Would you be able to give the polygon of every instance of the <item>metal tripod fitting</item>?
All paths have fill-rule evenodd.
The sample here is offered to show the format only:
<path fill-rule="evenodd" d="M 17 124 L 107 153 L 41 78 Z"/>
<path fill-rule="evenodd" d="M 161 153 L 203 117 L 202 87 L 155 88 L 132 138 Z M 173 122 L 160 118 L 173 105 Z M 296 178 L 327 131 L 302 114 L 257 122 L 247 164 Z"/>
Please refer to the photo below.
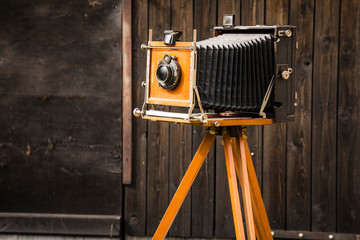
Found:
<path fill-rule="evenodd" d="M 247 132 L 247 127 L 241 127 L 241 133 L 243 138 L 246 139 L 247 139 L 246 130 Z"/>
<path fill-rule="evenodd" d="M 225 133 L 226 134 L 228 130 L 226 127 L 223 127 L 221 132 L 222 134 L 223 137 Z"/>
<path fill-rule="evenodd" d="M 217 128 L 213 127 L 211 127 L 209 131 L 209 133 L 213 135 L 217 133 Z"/>

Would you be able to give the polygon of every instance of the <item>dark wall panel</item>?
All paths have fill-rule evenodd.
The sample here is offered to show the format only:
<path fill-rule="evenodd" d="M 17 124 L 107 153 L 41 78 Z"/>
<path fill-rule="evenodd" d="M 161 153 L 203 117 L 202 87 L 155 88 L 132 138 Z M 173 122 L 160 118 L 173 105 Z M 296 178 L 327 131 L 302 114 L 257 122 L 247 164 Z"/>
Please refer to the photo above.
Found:
<path fill-rule="evenodd" d="M 337 207 L 338 211 L 337 220 L 337 230 L 340 232 L 352 232 L 359 233 L 360 219 L 360 203 L 358 200 L 360 197 L 360 147 L 360 84 L 360 36 L 360 1 L 341 1 L 341 10 L 339 56 L 339 69 L 337 125 L 338 123 L 337 135 L 337 155 L 338 159 L 337 166 Z"/>
<path fill-rule="evenodd" d="M 2 223 L 8 223 L 2 231 L 80 234 L 92 234 L 109 235 L 111 223 L 119 229 L 122 212 L 121 157 L 121 29 L 121 0 L 97 1 L 38 1 L 1 1 L 0 6 L 0 86 L 0 212 Z M 54 227 L 40 223 L 44 221 L 54 219 Z M 65 225 L 59 227 L 58 222 L 63 220 Z M 15 217 L 18 221 L 9 221 Z M 116 229 L 112 234 L 118 234 Z"/>
<path fill-rule="evenodd" d="M 146 221 L 151 222 L 154 220 L 148 220 L 146 212 L 147 202 L 147 162 L 147 122 L 139 118 L 133 118 L 133 140 L 132 145 L 133 151 L 132 180 L 132 184 L 126 187 L 124 193 L 124 207 L 125 229 L 127 234 L 136 235 L 146 235 Z M 133 91 L 132 95 L 133 99 L 133 106 L 137 107 L 142 105 L 144 97 L 143 89 L 140 82 L 144 81 L 145 72 L 146 58 L 143 51 L 139 47 L 142 43 L 146 43 L 148 32 L 148 0 L 140 0 L 138 1 L 132 1 L 132 47 L 133 61 L 136 63 L 132 69 L 132 75 Z"/>
<path fill-rule="evenodd" d="M 312 160 L 312 230 L 317 231 L 336 231 L 336 198 L 336 163 L 337 159 L 336 152 L 336 127 L 337 109 L 338 61 L 339 29 L 339 15 L 340 1 L 327 1 L 323 3 L 316 2 L 315 10 L 314 43 L 314 71 L 312 115 Z"/>
<path fill-rule="evenodd" d="M 287 197 L 287 210 L 286 215 L 287 219 L 286 228 L 293 230 L 311 230 L 310 218 L 311 214 L 310 205 L 311 207 L 311 113 L 312 93 L 313 49 L 314 13 L 314 0 L 308 0 L 304 1 L 294 1 L 290 3 L 290 24 L 297 26 L 297 31 L 298 49 L 296 53 L 294 74 L 297 82 L 297 87 L 298 93 L 295 123 L 287 124 L 287 187 L 286 191 Z"/>
<path fill-rule="evenodd" d="M 264 126 L 263 141 L 264 145 L 263 152 L 263 196 L 270 223 L 270 227 L 274 229 L 284 229 L 286 226 L 286 171 L 287 173 L 286 163 L 287 152 L 286 145 L 287 139 L 286 130 L 287 132 L 286 124 L 276 124 L 278 125 Z M 288 15 L 289 9 L 289 0 L 283 0 L 279 1 L 275 0 L 267 0 L 265 8 L 265 24 L 270 25 L 280 24 L 285 25 L 289 23 Z"/>
<path fill-rule="evenodd" d="M 147 0 L 136 2 L 134 9 L 133 30 L 134 42 L 135 66 L 145 66 L 145 53 L 139 51 L 140 43 L 146 43 L 147 28 L 153 28 L 153 40 L 162 40 L 164 30 L 170 28 L 183 31 L 182 42 L 191 40 L 192 27 L 198 30 L 198 41 L 212 36 L 212 26 L 222 24 L 222 13 L 232 13 L 236 15 L 236 24 L 246 25 L 267 24 L 291 24 L 297 26 L 297 49 L 293 65 L 295 69 L 294 73 L 297 83 L 297 103 L 295 123 L 261 127 L 248 127 L 248 139 L 258 179 L 262 189 L 265 204 L 272 229 L 319 231 L 335 231 L 351 233 L 359 233 L 358 224 L 359 207 L 356 200 L 359 194 L 358 182 L 359 168 L 356 160 L 358 156 L 357 148 L 359 136 L 358 127 L 358 110 L 356 104 L 360 98 L 358 88 L 359 76 L 357 67 L 359 60 L 359 4 L 355 1 L 283 0 L 228 0 L 209 1 L 187 0 L 182 1 L 168 0 Z M 128 233 L 141 236 L 153 234 L 192 156 L 195 152 L 206 130 L 197 126 L 192 127 L 192 137 L 187 127 L 165 123 L 154 123 L 136 119 L 135 136 L 135 151 L 140 148 L 144 151 L 136 152 L 135 165 L 139 167 L 136 171 L 136 183 L 126 187 L 126 192 L 132 192 L 126 198 L 125 211 L 133 212 L 135 217 L 127 216 L 125 221 L 130 227 Z M 196 180 L 187 199 L 170 231 L 170 236 L 186 237 L 231 238 L 235 237 L 221 137 L 218 137 Z M 138 86 L 145 78 L 145 69 L 134 67 L 136 87 L 135 92 L 137 107 L 141 106 L 143 98 L 143 89 Z M 140 212 L 146 216 L 146 222 L 140 217 Z M 147 208 L 143 208 L 143 201 L 147 201 Z M 148 187 L 144 196 L 144 183 Z M 139 204 L 139 208 L 135 207 L 135 201 Z"/>

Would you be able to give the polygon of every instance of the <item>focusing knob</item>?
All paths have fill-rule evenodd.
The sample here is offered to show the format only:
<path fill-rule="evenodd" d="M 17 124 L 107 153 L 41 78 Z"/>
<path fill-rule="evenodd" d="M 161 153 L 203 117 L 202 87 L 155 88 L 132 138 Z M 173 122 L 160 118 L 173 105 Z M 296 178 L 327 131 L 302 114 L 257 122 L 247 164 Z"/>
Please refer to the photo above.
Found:
<path fill-rule="evenodd" d="M 181 69 L 179 64 L 177 61 L 175 56 L 171 56 L 167 54 L 166 53 L 163 57 L 156 70 L 156 76 L 159 86 L 166 90 L 171 90 L 175 88 L 178 84 L 181 78 Z"/>

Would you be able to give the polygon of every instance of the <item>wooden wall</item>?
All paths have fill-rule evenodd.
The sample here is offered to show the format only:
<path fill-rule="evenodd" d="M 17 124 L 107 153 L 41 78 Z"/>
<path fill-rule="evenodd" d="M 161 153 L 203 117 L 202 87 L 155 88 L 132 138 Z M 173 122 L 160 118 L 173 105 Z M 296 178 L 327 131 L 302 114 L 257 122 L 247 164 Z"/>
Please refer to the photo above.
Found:
<path fill-rule="evenodd" d="M 0 1 L 0 233 L 9 232 L 102 235 L 109 235 L 111 223 L 115 225 L 113 235 L 119 235 L 120 221 L 122 213 L 121 162 L 121 0 L 83 1 L 49 1 L 45 0 L 23 1 Z"/>
<path fill-rule="evenodd" d="M 297 26 L 299 47 L 296 56 L 295 74 L 297 83 L 298 103 L 295 123 L 249 128 L 248 134 L 254 161 L 272 229 L 320 231 L 331 232 L 360 233 L 360 147 L 360 1 L 342 0 L 200 0 L 135 0 L 133 4 L 133 107 L 141 107 L 143 100 L 143 88 L 139 87 L 145 76 L 146 54 L 140 50 L 141 43 L 146 43 L 148 28 L 153 29 L 153 40 L 162 40 L 163 29 L 174 29 L 183 31 L 182 41 L 191 41 L 192 28 L 198 29 L 198 41 L 212 36 L 212 27 L 220 24 L 224 13 L 236 13 L 236 24 L 246 25 L 265 24 L 289 24 Z M 133 135 L 134 184 L 125 187 L 125 230 L 128 235 L 144 236 L 153 234 L 160 220 L 205 132 L 204 128 L 150 122 L 134 117 Z M 222 146 L 218 138 L 169 232 L 169 236 L 190 237 L 234 237 L 234 233 Z"/>

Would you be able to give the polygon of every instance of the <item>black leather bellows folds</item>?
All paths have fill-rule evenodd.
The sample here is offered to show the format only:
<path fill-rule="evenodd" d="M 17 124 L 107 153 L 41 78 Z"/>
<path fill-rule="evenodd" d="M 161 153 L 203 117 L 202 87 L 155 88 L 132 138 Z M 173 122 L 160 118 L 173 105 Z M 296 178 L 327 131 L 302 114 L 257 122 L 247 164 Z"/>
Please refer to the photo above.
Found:
<path fill-rule="evenodd" d="M 274 45 L 272 37 L 268 34 L 224 34 L 216 37 L 197 42 L 197 85 L 202 103 L 204 108 L 221 111 L 259 112 L 266 92 L 269 85 L 274 74 Z M 265 109 L 271 112 L 274 106 L 274 98 L 272 93 Z"/>

